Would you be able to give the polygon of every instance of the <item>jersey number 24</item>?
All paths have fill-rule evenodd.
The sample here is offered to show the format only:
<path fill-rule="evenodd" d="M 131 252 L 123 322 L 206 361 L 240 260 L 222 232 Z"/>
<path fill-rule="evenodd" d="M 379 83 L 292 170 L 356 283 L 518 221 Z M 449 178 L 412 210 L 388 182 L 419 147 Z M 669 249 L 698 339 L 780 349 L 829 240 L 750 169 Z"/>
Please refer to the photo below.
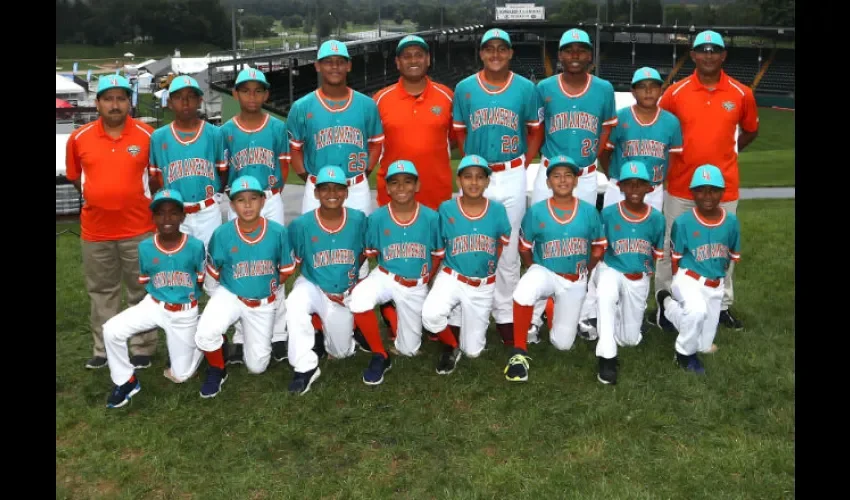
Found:
<path fill-rule="evenodd" d="M 598 139 L 594 139 L 592 142 L 590 139 L 584 139 L 582 142 L 582 148 L 581 153 L 583 157 L 587 157 L 595 155 L 597 150 L 598 143 Z"/>

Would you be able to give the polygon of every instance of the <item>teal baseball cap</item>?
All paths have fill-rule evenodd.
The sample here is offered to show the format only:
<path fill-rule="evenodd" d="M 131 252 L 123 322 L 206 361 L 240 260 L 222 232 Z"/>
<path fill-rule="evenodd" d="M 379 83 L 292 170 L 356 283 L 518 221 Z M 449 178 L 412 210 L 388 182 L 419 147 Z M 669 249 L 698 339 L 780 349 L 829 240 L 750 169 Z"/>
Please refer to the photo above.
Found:
<path fill-rule="evenodd" d="M 155 211 L 160 204 L 167 201 L 171 201 L 177 203 L 182 208 L 184 204 L 183 198 L 179 191 L 172 189 L 162 189 L 157 192 L 149 206 L 152 211 Z"/>
<path fill-rule="evenodd" d="M 507 32 L 501 29 L 496 28 L 486 31 L 481 40 L 480 46 L 484 46 L 488 41 L 495 39 L 501 40 L 505 42 L 509 47 L 513 47 L 512 46 L 511 40 Z"/>
<path fill-rule="evenodd" d="M 551 171 L 555 168 L 561 166 L 565 166 L 570 167 L 574 174 L 578 173 L 580 169 L 575 161 L 571 157 L 564 155 L 559 155 L 555 157 L 547 160 L 549 163 L 546 169 L 546 175 L 548 176 Z"/>
<path fill-rule="evenodd" d="M 105 91 L 115 88 L 120 88 L 125 90 L 129 93 L 132 93 L 132 88 L 129 82 L 125 77 L 118 75 L 103 75 L 98 80 L 98 85 L 96 93 L 96 97 L 99 97 Z"/>
<path fill-rule="evenodd" d="M 238 178 L 231 184 L 230 197 L 232 199 L 238 194 L 242 192 L 257 192 L 264 195 L 265 192 L 260 183 L 255 177 L 248 175 L 243 175 Z"/>
<path fill-rule="evenodd" d="M 181 75 L 174 78 L 171 83 L 168 90 L 169 94 L 174 93 L 185 88 L 190 88 L 195 90 L 199 94 L 197 95 L 203 96 L 204 94 L 197 81 L 192 77 L 188 75 Z"/>
<path fill-rule="evenodd" d="M 332 165 L 321 167 L 316 178 L 315 185 L 317 186 L 326 183 L 338 184 L 347 187 L 347 179 L 341 167 Z"/>
<path fill-rule="evenodd" d="M 418 46 L 425 50 L 426 52 L 430 52 L 430 48 L 426 41 L 419 36 L 413 35 L 408 35 L 401 39 L 397 47 L 396 51 L 396 55 L 399 55 L 403 50 L 405 48 L 409 46 Z"/>
<path fill-rule="evenodd" d="M 722 37 L 719 33 L 709 30 L 701 32 L 694 38 L 693 49 L 703 45 L 714 45 L 719 47 L 725 49 L 725 44 Z"/>
<path fill-rule="evenodd" d="M 658 71 L 653 68 L 649 67 L 643 67 L 636 70 L 631 81 L 632 86 L 641 81 L 648 80 L 653 80 L 663 84 L 664 81 L 661 77 Z"/>
<path fill-rule="evenodd" d="M 321 60 L 328 57 L 335 56 L 340 56 L 350 60 L 350 56 L 345 44 L 336 40 L 326 40 L 321 46 L 317 55 L 317 60 Z"/>
<path fill-rule="evenodd" d="M 631 161 L 622 165 L 618 181 L 623 182 L 629 179 L 639 179 L 647 182 L 651 182 L 646 165 L 642 162 L 635 161 Z"/>
<path fill-rule="evenodd" d="M 559 43 L 559 50 L 568 45 L 574 43 L 581 43 L 593 48 L 588 33 L 582 30 L 573 28 L 563 33 Z"/>
<path fill-rule="evenodd" d="M 414 176 L 418 178 L 418 173 L 414 165 L 411 161 L 405 160 L 397 160 L 389 165 L 385 179 L 388 180 L 393 176 L 397 174 L 409 174 Z"/>
<path fill-rule="evenodd" d="M 725 188 L 725 182 L 722 173 L 718 167 L 710 164 L 706 164 L 697 168 L 692 178 L 690 189 L 692 189 L 703 186 L 712 186 L 720 188 Z"/>
<path fill-rule="evenodd" d="M 464 157 L 459 164 L 457 170 L 457 175 L 461 175 L 460 174 L 462 170 L 468 167 L 479 167 L 483 169 L 488 176 L 492 173 L 492 169 L 489 166 L 484 158 L 478 155 L 471 154 Z"/>
<path fill-rule="evenodd" d="M 234 88 L 238 88 L 240 84 L 251 81 L 257 82 L 263 85 L 267 90 L 270 86 L 263 72 L 254 68 L 245 68 L 240 71 L 235 82 Z"/>

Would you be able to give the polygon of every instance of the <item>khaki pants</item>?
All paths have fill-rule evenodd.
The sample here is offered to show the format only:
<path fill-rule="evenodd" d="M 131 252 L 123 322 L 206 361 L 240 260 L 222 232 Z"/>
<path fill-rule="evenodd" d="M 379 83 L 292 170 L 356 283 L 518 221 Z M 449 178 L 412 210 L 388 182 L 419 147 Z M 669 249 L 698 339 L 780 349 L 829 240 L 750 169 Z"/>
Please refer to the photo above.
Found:
<path fill-rule="evenodd" d="M 673 196 L 665 191 L 664 195 L 663 210 L 666 221 L 666 228 L 664 250 L 664 257 L 658 261 L 655 279 L 655 290 L 671 290 L 672 278 L 672 265 L 670 257 L 670 235 L 673 222 L 680 215 L 695 207 L 694 201 Z M 733 282 L 732 277 L 735 263 L 731 261 L 724 280 L 724 292 L 721 303 L 721 311 L 726 310 L 730 307 L 733 301 Z M 720 206 L 735 215 L 737 210 L 738 200 L 727 202 L 721 202 Z"/>
<path fill-rule="evenodd" d="M 90 299 L 90 320 L 94 343 L 93 356 L 106 357 L 106 353 L 103 336 L 103 324 L 108 320 L 120 312 L 122 280 L 127 288 L 127 304 L 132 306 L 140 302 L 146 294 L 144 286 L 138 282 L 139 273 L 138 248 L 139 243 L 153 234 L 147 233 L 137 237 L 116 241 L 90 242 L 82 240 L 83 269 L 86 286 Z M 130 355 L 154 355 L 158 339 L 157 330 L 153 329 L 130 338 Z"/>

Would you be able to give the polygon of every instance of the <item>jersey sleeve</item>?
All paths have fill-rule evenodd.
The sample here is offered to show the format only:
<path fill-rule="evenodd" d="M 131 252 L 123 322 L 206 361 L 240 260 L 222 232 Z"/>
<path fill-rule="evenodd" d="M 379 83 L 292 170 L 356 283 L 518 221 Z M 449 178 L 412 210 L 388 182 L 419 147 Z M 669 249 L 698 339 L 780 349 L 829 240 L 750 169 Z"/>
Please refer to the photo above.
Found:
<path fill-rule="evenodd" d="M 497 230 L 499 237 L 500 242 L 506 247 L 510 242 L 510 238 L 512 230 L 507 214 L 506 209 L 502 208 L 499 212 L 499 216 L 497 220 Z"/>
<path fill-rule="evenodd" d="M 534 213 L 530 208 L 524 215 L 520 226 L 519 235 L 519 245 L 525 250 L 530 251 L 533 249 L 534 241 Z"/>
<path fill-rule="evenodd" d="M 370 145 L 375 144 L 382 144 L 385 138 L 382 123 L 377 106 L 373 100 L 366 98 L 364 102 L 367 108 L 367 124 L 368 130 L 366 131 L 369 137 L 368 142 Z"/>
<path fill-rule="evenodd" d="M 192 260 L 197 279 L 197 283 L 203 284 L 205 276 L 205 260 L 206 258 L 204 246 L 201 242 L 201 244 L 195 246 L 194 252 L 192 256 Z"/>
<path fill-rule="evenodd" d="M 430 255 L 441 258 L 445 256 L 445 244 L 442 237 L 442 231 L 440 222 L 441 218 L 434 211 L 434 215 L 431 220 L 430 229 L 430 242 L 432 250 Z"/>
<path fill-rule="evenodd" d="M 376 219 L 379 212 L 374 212 L 369 215 L 366 221 L 366 226 L 364 246 L 364 252 L 367 257 L 377 257 L 379 253 L 379 241 L 378 234 L 380 222 Z"/>
<path fill-rule="evenodd" d="M 224 131 L 219 127 L 213 126 L 214 133 L 213 138 L 215 161 L 216 168 L 219 172 L 223 172 L 227 170 L 227 146 L 224 139 Z"/>
<path fill-rule="evenodd" d="M 290 274 L 294 272 L 295 268 L 295 260 L 292 248 L 290 244 L 287 230 L 284 228 L 280 232 L 280 244 L 281 250 L 279 266 L 279 272 L 282 274 Z"/>
<path fill-rule="evenodd" d="M 620 135 L 619 131 L 621 130 L 621 126 L 617 126 L 612 129 L 606 142 L 603 146 L 605 150 L 613 151 L 615 148 L 618 141 L 618 136 Z M 619 125 L 619 119 L 618 122 Z"/>
<path fill-rule="evenodd" d="M 305 140 L 306 130 L 306 126 L 302 108 L 303 106 L 303 101 L 296 101 L 290 109 L 287 120 L 286 125 L 289 140 L 289 144 L 292 150 L 301 150 Z"/>
<path fill-rule="evenodd" d="M 140 242 L 138 249 L 138 257 L 140 273 L 138 278 L 138 282 L 143 285 L 145 285 L 150 282 L 150 271 L 147 267 L 146 263 L 148 260 L 144 252 L 143 247 Z"/>
<path fill-rule="evenodd" d="M 73 182 L 80 178 L 82 173 L 82 167 L 76 145 L 76 136 L 72 135 L 68 140 L 66 144 L 66 156 L 65 161 L 66 173 L 65 175 L 68 180 Z"/>
<path fill-rule="evenodd" d="M 214 231 L 208 243 L 208 247 L 206 261 L 206 270 L 216 281 L 220 281 L 220 271 L 224 264 L 224 261 L 226 254 L 221 248 L 219 242 L 222 234 L 218 231 Z"/>
<path fill-rule="evenodd" d="M 297 265 L 301 263 L 305 255 L 305 249 L 302 225 L 300 220 L 296 219 L 287 229 L 289 243 L 293 254 L 294 261 Z"/>
<path fill-rule="evenodd" d="M 149 151 L 149 175 L 156 175 L 161 173 L 162 162 L 160 160 L 161 148 L 159 134 L 154 133 L 151 136 Z"/>
<path fill-rule="evenodd" d="M 618 123 L 615 94 L 613 87 L 606 88 L 606 92 L 602 119 L 604 120 L 602 126 L 611 126 L 615 127 Z"/>
<path fill-rule="evenodd" d="M 740 224 L 739 220 L 735 217 L 734 223 L 730 231 L 729 255 L 732 261 L 737 262 L 740 260 L 740 253 L 741 249 L 740 244 Z"/>
<path fill-rule="evenodd" d="M 286 122 L 280 122 L 280 130 L 274 134 L 274 153 L 277 157 L 279 161 L 286 161 L 290 160 L 290 146 Z"/>
<path fill-rule="evenodd" d="M 603 249 L 607 242 L 607 241 L 603 231 L 603 227 L 599 212 L 595 208 L 593 207 L 590 225 L 591 227 L 592 246 L 595 248 L 601 246 Z"/>
<path fill-rule="evenodd" d="M 541 126 L 543 120 L 542 105 L 542 101 L 538 92 L 536 85 L 532 84 L 531 83 L 530 90 L 527 95 L 525 107 L 525 120 L 528 127 L 537 127 Z"/>
<path fill-rule="evenodd" d="M 758 108 L 752 91 L 749 91 L 744 94 L 742 114 L 740 125 L 743 131 L 751 133 L 757 131 L 759 126 Z"/>
<path fill-rule="evenodd" d="M 456 87 L 452 104 L 453 129 L 465 130 L 466 128 L 465 119 L 468 114 L 466 99 L 462 99 L 462 89 L 460 83 Z"/>
<path fill-rule="evenodd" d="M 686 250 L 686 242 L 687 230 L 684 226 L 681 221 L 677 219 L 673 223 L 671 230 L 671 256 L 672 260 L 677 261 L 682 258 Z"/>
<path fill-rule="evenodd" d="M 666 225 L 666 221 L 663 215 L 659 212 L 655 218 L 654 231 L 651 241 L 653 245 L 653 254 L 656 259 L 661 259 L 664 255 L 664 248 Z"/>
<path fill-rule="evenodd" d="M 683 151 L 683 139 L 681 125 L 679 119 L 675 116 L 671 114 L 670 116 L 671 128 L 671 136 L 669 140 L 669 152 L 681 154 Z"/>

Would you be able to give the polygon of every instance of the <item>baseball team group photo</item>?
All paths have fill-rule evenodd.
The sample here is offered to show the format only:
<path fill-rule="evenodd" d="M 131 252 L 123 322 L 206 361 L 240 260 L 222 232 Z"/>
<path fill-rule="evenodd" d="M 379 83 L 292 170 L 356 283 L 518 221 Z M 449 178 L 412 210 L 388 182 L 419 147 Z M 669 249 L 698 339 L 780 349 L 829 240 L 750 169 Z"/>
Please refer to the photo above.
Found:
<path fill-rule="evenodd" d="M 57 498 L 347 498 L 612 497 L 783 498 L 795 496 L 794 2 L 743 1 L 668 5 L 664 1 L 598 2 L 579 0 L 481 6 L 461 0 L 376 3 L 377 30 L 368 30 L 370 1 L 324 0 L 313 5 L 194 0 L 232 36 L 232 48 L 211 35 L 186 35 L 224 49 L 199 58 L 175 53 L 162 59 L 127 53 L 111 67 L 91 59 L 85 78 L 78 77 L 80 57 L 57 58 L 57 303 L 56 362 Z M 57 0 L 57 14 L 98 16 L 97 6 Z M 83 90 L 60 107 L 60 79 Z M 92 53 L 112 54 L 84 30 L 68 38 L 90 40 Z M 145 36 L 115 49 L 145 51 Z M 57 27 L 57 54 L 71 51 Z M 73 60 L 69 76 L 59 66 Z"/>

